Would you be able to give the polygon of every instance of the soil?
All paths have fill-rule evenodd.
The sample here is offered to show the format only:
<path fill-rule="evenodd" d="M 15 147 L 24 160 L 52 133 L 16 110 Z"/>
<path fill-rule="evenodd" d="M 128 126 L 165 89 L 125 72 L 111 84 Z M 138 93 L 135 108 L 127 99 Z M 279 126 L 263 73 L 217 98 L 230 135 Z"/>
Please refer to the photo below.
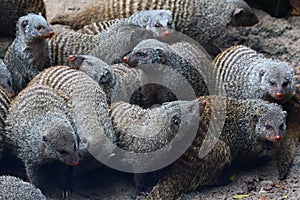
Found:
<path fill-rule="evenodd" d="M 198 190 L 185 194 L 178 198 L 183 200 L 200 199 L 250 199 L 271 200 L 288 199 L 295 200 L 300 199 L 300 148 L 298 147 L 297 153 L 289 175 L 284 181 L 278 181 L 276 163 L 271 161 L 267 163 L 255 166 L 237 167 L 232 170 L 232 182 L 225 186 L 218 186 L 202 187 Z M 228 33 L 214 42 L 222 49 L 235 44 L 243 44 L 252 48 L 268 56 L 288 61 L 294 66 L 300 66 L 300 16 L 291 16 L 284 18 L 275 18 L 263 11 L 259 10 L 255 10 L 260 20 L 258 24 L 252 27 L 229 28 Z M 143 198 L 143 195 L 137 195 L 134 189 L 133 179 L 132 174 L 124 173 L 103 167 L 101 170 L 97 170 L 84 176 L 77 177 L 74 182 L 74 190 L 69 199 L 130 199 Z M 49 22 L 56 14 L 77 12 L 97 2 L 99 0 L 45 0 L 47 8 L 47 18 Z M 53 27 L 56 32 L 69 29 L 65 26 L 55 25 Z M 9 44 L 9 40 L 0 39 L 2 49 L 6 49 L 4 44 Z"/>

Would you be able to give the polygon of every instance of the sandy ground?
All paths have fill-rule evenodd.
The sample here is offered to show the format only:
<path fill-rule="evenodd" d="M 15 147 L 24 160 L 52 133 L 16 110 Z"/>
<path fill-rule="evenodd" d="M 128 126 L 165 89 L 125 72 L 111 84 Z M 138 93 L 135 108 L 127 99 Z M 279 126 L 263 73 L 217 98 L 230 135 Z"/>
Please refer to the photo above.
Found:
<path fill-rule="evenodd" d="M 269 200 L 289 199 L 294 200 L 300 199 L 300 149 L 299 147 L 295 158 L 293 166 L 287 179 L 283 181 L 277 181 L 277 170 L 274 162 L 270 162 L 262 166 L 252 166 L 234 169 L 232 173 L 235 177 L 230 185 L 215 187 L 203 187 L 198 190 L 182 195 L 179 199 L 187 200 L 194 199 L 236 199 L 234 198 Z M 244 44 L 271 57 L 275 57 L 289 61 L 295 66 L 300 65 L 300 17 L 292 17 L 285 19 L 272 18 L 267 14 L 260 11 L 256 11 L 260 18 L 261 22 L 256 26 L 249 28 L 233 28 L 222 38 L 216 41 L 222 49 L 233 44 Z M 95 172 L 76 179 L 74 191 L 69 198 L 73 199 L 130 199 L 143 198 L 143 196 L 138 196 L 135 192 L 132 178 L 132 174 L 123 173 L 106 168 L 104 168 Z M 56 14 L 65 12 L 68 13 L 80 11 L 98 0 L 45 0 L 47 8 L 47 17 L 50 21 Z M 53 27 L 55 31 L 60 31 L 68 28 L 57 25 Z M 242 193 L 244 196 L 234 196 Z"/>

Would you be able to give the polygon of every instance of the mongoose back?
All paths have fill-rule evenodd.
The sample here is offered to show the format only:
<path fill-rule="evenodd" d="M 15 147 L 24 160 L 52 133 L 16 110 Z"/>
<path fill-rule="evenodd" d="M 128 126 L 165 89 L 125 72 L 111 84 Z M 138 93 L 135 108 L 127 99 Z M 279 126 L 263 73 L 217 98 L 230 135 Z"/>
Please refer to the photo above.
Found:
<path fill-rule="evenodd" d="M 89 148 L 88 149 L 92 155 L 101 157 L 103 162 L 109 157 L 113 148 L 112 143 L 114 140 L 114 133 L 111 120 L 109 114 L 108 106 L 105 94 L 103 90 L 96 81 L 83 72 L 78 70 L 72 69 L 67 66 L 55 66 L 46 69 L 34 78 L 30 83 L 30 84 L 46 85 L 53 89 L 67 94 L 70 98 L 72 102 L 74 114 L 74 120 L 76 124 L 77 131 L 81 139 L 85 141 Z"/>
<path fill-rule="evenodd" d="M 0 59 L 0 85 L 6 90 L 8 94 L 12 97 L 16 94 L 15 93 L 12 88 L 12 82 L 11 75 L 9 71 L 4 63 L 2 59 Z"/>
<path fill-rule="evenodd" d="M 16 177 L 10 176 L 1 176 L 0 179 L 0 199 L 15 199 L 34 200 L 46 200 L 46 197 L 44 196 L 40 190 L 30 183 L 24 181 Z"/>
<path fill-rule="evenodd" d="M 145 1 L 129 0 L 131 1 L 124 0 L 120 1 L 114 0 L 107 0 L 103 1 L 100 1 L 96 4 L 81 12 L 69 15 L 59 15 L 52 19 L 50 23 L 53 24 L 59 24 L 70 25 L 73 29 L 78 29 L 93 22 L 122 18 L 127 18 L 138 11 L 145 10 L 161 9 L 170 10 L 173 15 L 173 20 L 178 31 L 182 32 L 199 41 L 207 41 L 223 33 L 228 25 L 239 26 L 248 26 L 256 24 L 258 20 L 256 16 L 248 5 L 242 0 L 220 0 L 216 1 L 202 0 L 187 0 L 181 1 L 177 0 L 167 1 Z"/>
<path fill-rule="evenodd" d="M 240 98 L 244 99 L 249 98 L 259 98 L 267 100 L 272 100 L 280 103 L 286 101 L 294 95 L 295 91 L 294 80 L 293 81 L 294 72 L 287 62 L 267 58 L 253 50 L 243 45 L 234 46 L 227 49 L 218 55 L 214 60 L 213 70 L 217 81 L 216 85 L 224 83 L 225 91 L 229 97 Z"/>
<path fill-rule="evenodd" d="M 1 0 L 0 10 L 2 11 L 0 14 L 0 23 L 1 27 L 0 34 L 8 35 L 11 36 L 15 36 L 16 26 L 16 24 L 19 18 L 26 15 L 30 13 L 34 13 L 37 14 L 41 13 L 44 18 L 46 18 L 46 9 L 45 4 L 43 0 L 3 0 L 2 2 Z"/>
<path fill-rule="evenodd" d="M 148 68 L 154 71 L 159 71 L 159 67 L 158 64 L 163 65 L 169 68 L 170 75 L 173 70 L 182 76 L 192 88 L 196 97 L 209 94 L 208 88 L 206 83 L 207 79 L 206 72 L 209 67 L 211 61 L 205 53 L 205 50 L 201 50 L 186 42 L 180 42 L 181 45 L 175 43 L 171 45 L 164 43 L 154 39 L 147 39 L 149 40 L 144 40 L 137 45 L 129 54 L 124 57 L 124 62 L 128 63 L 129 67 L 147 66 L 150 64 Z M 167 86 L 176 81 L 176 85 L 187 85 L 183 82 L 179 80 L 181 79 L 177 77 L 178 81 L 172 78 L 165 74 L 165 76 L 161 78 L 164 79 L 165 84 L 163 85 Z M 164 102 L 174 100 L 174 99 L 166 97 L 168 99 L 163 99 L 160 101 Z"/>
<path fill-rule="evenodd" d="M 0 86 L 0 161 L 1 159 L 4 148 L 5 132 L 5 122 L 9 107 L 11 102 L 11 98 L 9 96 L 7 92 L 4 88 Z"/>
<path fill-rule="evenodd" d="M 128 18 L 118 19 L 114 19 L 107 21 L 101 21 L 95 22 L 85 26 L 78 30 L 78 32 L 86 34 L 97 34 L 108 29 L 112 24 L 117 23 L 120 21 L 126 21 L 133 24 L 140 26 L 140 27 L 152 30 L 154 34 L 159 35 L 159 30 L 163 30 L 168 31 L 175 30 L 175 26 L 172 19 L 172 14 L 170 11 L 166 10 L 144 10 L 135 13 Z"/>
<path fill-rule="evenodd" d="M 4 62 L 11 74 L 12 78 L 13 88 L 16 93 L 18 93 L 26 86 L 29 81 L 41 71 L 47 67 L 51 65 L 47 39 L 51 37 L 54 33 L 47 22 L 43 16 L 31 13 L 27 15 L 20 17 L 17 23 L 17 29 L 16 38 L 8 49 L 6 53 L 4 58 Z"/>
<path fill-rule="evenodd" d="M 285 126 L 285 120 L 286 114 L 279 105 L 261 100 L 240 100 L 225 98 L 221 96 L 210 96 L 198 98 L 207 102 L 204 113 L 200 118 L 199 123 L 198 133 L 190 147 L 180 158 L 171 165 L 165 169 L 164 173 L 147 197 L 149 199 L 171 199 L 185 192 L 195 189 L 201 185 L 210 184 L 215 182 L 219 173 L 234 160 L 241 159 L 238 155 L 249 155 L 245 158 L 256 156 L 262 151 L 264 142 L 270 142 L 277 143 L 284 136 Z M 213 127 L 212 120 L 212 113 L 221 109 L 225 106 L 225 121 L 220 136 L 213 132 L 214 135 L 208 135 L 208 128 Z M 212 147 L 210 152 L 204 157 L 200 156 L 200 148 L 207 148 Z M 285 163 L 283 160 L 281 164 Z"/>
<path fill-rule="evenodd" d="M 72 104 L 69 97 L 64 93 L 55 91 L 49 87 L 40 85 L 27 86 L 21 93 L 19 93 L 10 106 L 6 121 L 6 144 L 24 164 L 27 176 L 29 181 L 48 195 L 53 187 L 57 190 L 64 190 L 70 187 L 67 183 L 61 182 L 64 177 L 68 176 L 63 169 L 69 166 L 74 166 L 79 164 L 79 158 L 78 154 L 79 144 L 79 138 L 75 125 Z M 55 165 L 61 166 L 61 168 L 54 170 Z M 54 182 L 50 182 L 52 178 Z M 57 173 L 61 173 L 59 176 Z"/>
<path fill-rule="evenodd" d="M 70 55 L 69 58 L 70 67 L 84 72 L 96 81 L 102 88 L 105 92 L 108 104 L 110 104 L 113 102 L 124 101 L 134 103 L 138 103 L 139 99 L 131 96 L 134 92 L 136 90 L 143 86 L 147 79 L 145 75 L 142 70 L 129 68 L 126 64 L 117 64 L 109 65 L 104 62 L 100 59 L 96 57 L 88 55 Z M 136 99 L 131 99 L 131 97 Z"/>
<path fill-rule="evenodd" d="M 129 23 L 125 22 L 121 22 L 111 26 L 108 30 L 100 33 L 96 35 L 91 35 L 83 34 L 75 32 L 63 32 L 54 36 L 50 41 L 52 60 L 52 65 L 66 65 L 68 60 L 68 56 L 72 54 L 89 54 L 98 57 L 109 64 L 113 63 L 116 59 L 120 59 L 124 54 L 132 50 L 134 46 L 144 39 L 153 38 L 153 32 Z"/>

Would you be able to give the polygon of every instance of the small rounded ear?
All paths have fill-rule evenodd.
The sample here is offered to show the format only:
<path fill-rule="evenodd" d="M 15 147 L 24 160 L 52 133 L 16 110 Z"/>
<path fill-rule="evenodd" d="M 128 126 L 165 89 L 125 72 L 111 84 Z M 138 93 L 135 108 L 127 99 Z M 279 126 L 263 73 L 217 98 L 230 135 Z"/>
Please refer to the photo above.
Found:
<path fill-rule="evenodd" d="M 251 121 L 255 123 L 255 124 L 258 123 L 259 119 L 259 118 L 261 115 L 257 113 L 256 113 L 252 114 L 251 118 L 252 116 Z"/>
<path fill-rule="evenodd" d="M 160 58 L 161 63 L 163 64 L 167 61 L 167 57 L 165 53 L 162 49 L 157 49 L 158 54 Z"/>
<path fill-rule="evenodd" d="M 243 8 L 236 8 L 233 13 L 233 18 L 236 18 L 243 12 Z"/>
<path fill-rule="evenodd" d="M 284 116 L 287 117 L 287 111 L 283 111 Z"/>
<path fill-rule="evenodd" d="M 21 21 L 21 27 L 24 28 L 28 25 L 28 20 L 25 20 Z"/>
<path fill-rule="evenodd" d="M 259 75 L 260 77 L 264 76 L 265 72 L 265 70 L 261 69 L 259 72 Z"/>
<path fill-rule="evenodd" d="M 49 142 L 49 138 L 45 135 L 43 135 L 42 140 L 43 144 L 45 144 L 47 146 Z"/>

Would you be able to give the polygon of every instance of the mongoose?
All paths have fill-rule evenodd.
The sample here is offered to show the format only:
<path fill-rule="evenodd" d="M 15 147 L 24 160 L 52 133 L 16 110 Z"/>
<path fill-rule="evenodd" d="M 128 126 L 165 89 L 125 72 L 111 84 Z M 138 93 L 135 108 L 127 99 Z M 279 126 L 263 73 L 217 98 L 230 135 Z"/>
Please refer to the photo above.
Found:
<path fill-rule="evenodd" d="M 4 63 L 2 59 L 0 59 L 0 85 L 6 90 L 8 94 L 12 97 L 16 94 L 15 93 L 12 88 L 12 82 L 11 75 L 9 71 Z"/>
<path fill-rule="evenodd" d="M 281 138 L 284 137 L 286 114 L 278 104 L 268 102 L 261 100 L 240 100 L 218 96 L 208 96 L 198 98 L 207 102 L 204 113 L 199 120 L 200 125 L 196 136 L 189 148 L 179 159 L 169 166 L 164 169 L 160 179 L 148 195 L 147 199 L 171 199 L 185 192 L 195 189 L 200 185 L 213 184 L 216 180 L 219 173 L 234 160 L 254 158 L 254 156 L 258 156 L 263 149 L 266 142 L 279 143 Z M 216 134 L 216 129 L 220 124 L 220 119 L 224 121 L 224 125 L 220 130 L 220 135 Z M 220 115 L 219 111 L 225 115 L 219 119 L 214 119 Z M 208 134 L 209 128 L 212 128 L 212 132 Z M 281 160 L 281 164 L 286 163 Z M 286 151 L 282 148 L 281 151 Z M 202 154 L 206 152 L 209 154 Z"/>
<path fill-rule="evenodd" d="M 178 1 L 180 0 L 166 1 L 139 1 L 135 0 L 127 1 L 106 0 L 104 1 L 100 1 L 96 4 L 79 13 L 62 15 L 58 15 L 51 20 L 50 24 L 60 24 L 69 25 L 74 29 L 78 29 L 88 24 L 99 21 L 105 21 L 115 19 L 127 18 L 138 11 L 145 10 L 161 9 L 170 10 L 172 13 L 176 29 L 181 32 L 193 38 L 198 41 L 208 41 L 218 36 L 224 32 L 228 25 L 237 26 L 250 26 L 257 23 L 258 19 L 249 6 L 242 0 L 221 0 L 217 1 L 201 0 L 194 1 L 190 0 Z"/>
<path fill-rule="evenodd" d="M 37 85 L 27 86 L 21 93 L 19 93 L 10 106 L 6 121 L 6 144 L 24 164 L 27 176 L 30 182 L 43 191 L 47 196 L 51 194 L 52 187 L 55 192 L 61 192 L 58 190 L 68 190 L 70 186 L 65 179 L 70 175 L 65 172 L 71 166 L 79 165 L 79 158 L 78 154 L 79 144 L 79 138 L 75 125 L 72 104 L 69 97 L 64 93 L 56 91 L 47 86 Z M 60 166 L 56 171 L 54 166 Z"/>
<path fill-rule="evenodd" d="M 0 176 L 0 199 L 15 199 L 34 200 L 46 200 L 46 198 L 42 193 L 40 190 L 30 183 L 24 181 L 16 177 L 10 176 Z"/>
<path fill-rule="evenodd" d="M 111 26 L 108 30 L 100 33 L 96 35 L 90 35 L 69 31 L 60 33 L 51 38 L 50 43 L 52 62 L 53 65 L 67 65 L 68 61 L 68 56 L 72 54 L 86 54 L 93 55 L 101 59 L 106 63 L 111 64 L 117 59 L 119 59 L 125 54 L 132 50 L 134 46 L 144 39 L 153 38 L 153 32 L 129 23 L 125 22 L 121 22 Z"/>
<path fill-rule="evenodd" d="M 166 10 L 144 10 L 135 13 L 128 18 L 118 19 L 114 19 L 107 21 L 102 22 L 102 21 L 92 23 L 83 27 L 83 28 L 79 29 L 78 32 L 86 34 L 97 34 L 108 29 L 112 24 L 117 23 L 120 21 L 126 21 L 133 24 L 140 26 L 140 27 L 152 30 L 155 34 L 159 35 L 159 30 L 163 29 L 167 31 L 175 30 L 175 26 L 172 19 L 172 14 L 170 11 Z"/>
<path fill-rule="evenodd" d="M 0 23 L 1 27 L 0 34 L 12 36 L 15 36 L 16 28 L 16 24 L 19 18 L 26 15 L 30 13 L 34 13 L 37 14 L 41 13 L 44 18 L 46 19 L 46 9 L 45 4 L 43 0 L 12 0 L 14 1 L 8 0 L 3 0 L 2 2 L 1 0 L 0 11 L 1 9 L 0 18 Z"/>
<path fill-rule="evenodd" d="M 50 58 L 50 54 L 48 48 L 48 43 L 47 39 L 53 36 L 54 32 L 47 22 L 43 16 L 35 14 L 30 13 L 30 14 L 20 17 L 17 23 L 17 27 L 16 38 L 8 49 L 6 53 L 4 58 L 4 62 L 11 74 L 12 78 L 13 88 L 16 93 L 18 93 L 26 86 L 29 81 L 41 71 L 47 67 L 51 66 Z"/>
<path fill-rule="evenodd" d="M 108 104 L 107 103 L 106 96 L 103 90 L 96 81 L 83 72 L 78 70 L 73 69 L 67 66 L 55 66 L 46 69 L 35 77 L 28 85 L 35 85 L 35 84 L 48 86 L 53 89 L 67 94 L 72 102 L 74 114 L 74 121 L 75 121 L 78 134 L 91 154 L 103 162 L 106 162 L 113 150 L 115 145 L 113 145 L 114 139 L 114 133 L 111 120 L 109 116 Z"/>
<path fill-rule="evenodd" d="M 9 96 L 6 90 L 1 86 L 0 87 L 0 161 L 1 159 L 4 148 L 5 132 L 5 124 L 6 116 L 8 112 L 9 107 L 11 102 L 11 98 Z"/>
<path fill-rule="evenodd" d="M 194 91 L 195 96 L 209 95 L 209 89 L 207 85 L 207 69 L 210 68 L 211 60 L 207 55 L 206 51 L 198 48 L 187 42 L 179 42 L 180 44 L 175 43 L 170 45 L 160 41 L 153 39 L 147 39 L 149 40 L 144 40 L 137 45 L 129 54 L 124 57 L 124 61 L 131 67 L 139 67 L 146 66 L 142 68 L 160 72 L 159 71 L 159 65 L 162 65 L 169 69 L 169 74 L 173 71 L 178 73 L 177 81 L 173 78 L 166 74 L 161 78 L 164 81 L 164 85 L 167 86 L 176 81 L 176 85 L 184 85 L 188 84 Z M 166 99 L 160 94 L 158 94 L 159 98 L 157 103 L 161 104 L 159 103 L 175 100 L 165 95 Z M 179 76 L 180 75 L 183 77 L 180 79 L 185 79 L 187 83 L 180 81 Z"/>
<path fill-rule="evenodd" d="M 267 100 L 275 101 L 279 103 L 283 103 L 294 95 L 295 91 L 294 80 L 293 81 L 294 72 L 287 62 L 281 61 L 274 59 L 267 58 L 253 50 L 243 45 L 236 46 L 232 46 L 221 53 L 214 59 L 213 72 L 215 75 L 217 84 L 224 84 L 226 94 L 230 97 L 246 99 L 247 98 L 259 98 Z"/>
<path fill-rule="evenodd" d="M 138 96 L 132 97 L 132 94 L 146 83 L 147 79 L 145 75 L 142 70 L 129 68 L 126 64 L 117 64 L 109 65 L 104 62 L 100 59 L 96 57 L 88 55 L 69 55 L 69 64 L 71 68 L 79 70 L 85 72 L 89 76 L 95 80 L 102 88 L 105 93 L 108 104 L 110 104 L 113 102 L 124 101 L 134 103 L 138 103 Z"/>

